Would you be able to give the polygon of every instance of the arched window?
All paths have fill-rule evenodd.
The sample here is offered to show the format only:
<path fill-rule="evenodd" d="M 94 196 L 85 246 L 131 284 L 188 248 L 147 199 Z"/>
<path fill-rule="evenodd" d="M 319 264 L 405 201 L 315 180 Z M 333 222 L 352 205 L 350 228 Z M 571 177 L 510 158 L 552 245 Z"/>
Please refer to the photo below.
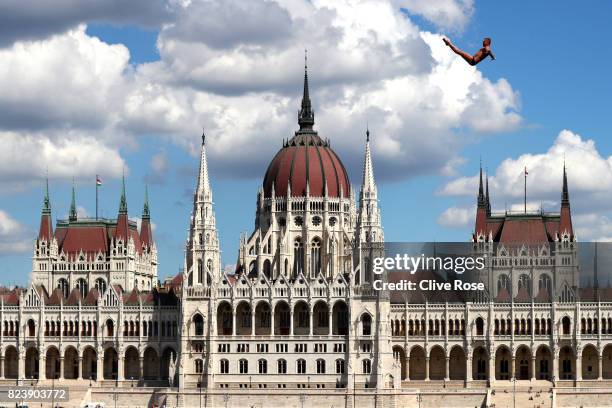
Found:
<path fill-rule="evenodd" d="M 571 325 L 570 318 L 567 316 L 566 316 L 562 318 L 562 330 L 564 335 L 569 335 L 570 333 L 570 329 Z"/>
<path fill-rule="evenodd" d="M 543 288 L 550 296 L 552 293 L 552 281 L 549 275 L 545 274 L 542 274 L 539 279 L 538 287 L 540 292 Z"/>
<path fill-rule="evenodd" d="M 203 284 L 203 269 L 202 260 L 200 259 L 198 259 L 197 264 L 197 282 L 195 283 Z"/>
<path fill-rule="evenodd" d="M 497 290 L 498 294 L 504 289 L 508 290 L 508 294 L 510 294 L 510 281 L 508 276 L 504 274 L 503 274 L 498 277 L 498 279 Z"/>
<path fill-rule="evenodd" d="M 523 274 L 519 276 L 518 287 L 519 290 L 523 289 L 526 291 L 529 296 L 531 296 L 531 290 L 530 279 L 528 275 L 524 274 Z"/>
<path fill-rule="evenodd" d="M 294 264 L 293 268 L 294 278 L 297 278 L 298 275 L 303 272 L 304 259 L 303 254 L 303 244 L 301 238 L 297 237 L 294 242 Z"/>
<path fill-rule="evenodd" d="M 99 293 L 104 294 L 106 291 L 106 286 L 107 288 L 106 281 L 102 278 L 97 278 L 95 282 L 95 287 L 98 291 Z"/>
<path fill-rule="evenodd" d="M 195 371 L 198 375 L 199 374 L 203 373 L 203 360 L 201 359 L 196 359 L 195 362 Z"/>
<path fill-rule="evenodd" d="M 480 336 L 484 335 L 484 320 L 480 317 L 479 316 L 476 320 L 476 335 Z"/>
<path fill-rule="evenodd" d="M 321 359 L 318 359 L 316 360 L 317 374 L 325 374 L 326 370 L 325 367 L 325 360 Z"/>
<path fill-rule="evenodd" d="M 28 336 L 32 336 L 31 337 L 35 336 L 35 324 L 34 320 L 30 319 L 29 319 L 27 323 L 28 331 Z"/>
<path fill-rule="evenodd" d="M 305 374 L 306 372 L 306 361 L 303 359 L 298 359 L 296 365 L 298 375 L 299 374 Z"/>
<path fill-rule="evenodd" d="M 58 282 L 57 287 L 60 289 L 64 298 L 67 298 L 69 294 L 69 285 L 67 280 L 63 278 L 62 278 L 58 280 Z"/>
<path fill-rule="evenodd" d="M 229 372 L 229 362 L 227 359 L 224 359 L 220 360 L 220 373 L 223 374 L 228 374 Z"/>
<path fill-rule="evenodd" d="M 204 321 L 203 317 L 199 314 L 197 314 L 193 317 L 193 321 L 195 329 L 195 334 L 196 336 L 200 336 L 204 335 Z"/>
<path fill-rule="evenodd" d="M 267 360 L 263 359 L 259 359 L 261 360 L 258 360 L 258 373 L 261 374 L 266 374 L 267 372 Z"/>
<path fill-rule="evenodd" d="M 337 359 L 336 362 L 336 374 L 344 374 L 345 372 L 345 361 L 342 359 Z"/>
<path fill-rule="evenodd" d="M 367 336 L 371 335 L 371 325 L 372 321 L 371 317 L 368 313 L 364 313 L 362 316 L 361 320 L 362 324 L 362 335 Z"/>
<path fill-rule="evenodd" d="M 77 282 L 76 286 L 79 290 L 79 291 L 81 298 L 85 298 L 87 296 L 88 290 L 88 286 L 87 281 L 83 278 L 81 278 L 77 280 Z"/>
<path fill-rule="evenodd" d="M 281 374 L 286 374 L 287 372 L 287 364 L 286 360 L 282 359 L 279 359 L 277 363 L 278 373 Z"/>
<path fill-rule="evenodd" d="M 311 276 L 316 276 L 321 270 L 321 242 L 320 238 L 316 237 L 311 241 Z"/>
<path fill-rule="evenodd" d="M 372 280 L 371 271 L 372 273 L 371 262 L 369 257 L 365 257 L 363 262 L 364 262 L 363 266 L 364 272 L 364 282 L 371 282 Z"/>
<path fill-rule="evenodd" d="M 364 359 L 362 362 L 363 374 L 370 374 L 371 372 L 371 360 L 367 359 Z"/>
<path fill-rule="evenodd" d="M 248 362 L 246 359 L 243 359 L 239 360 L 239 368 L 240 374 L 247 374 L 248 372 Z"/>
<path fill-rule="evenodd" d="M 206 276 L 207 280 L 206 283 L 209 287 L 211 284 L 211 277 L 213 273 L 213 263 L 212 259 L 208 259 L 207 262 L 207 272 Z"/>

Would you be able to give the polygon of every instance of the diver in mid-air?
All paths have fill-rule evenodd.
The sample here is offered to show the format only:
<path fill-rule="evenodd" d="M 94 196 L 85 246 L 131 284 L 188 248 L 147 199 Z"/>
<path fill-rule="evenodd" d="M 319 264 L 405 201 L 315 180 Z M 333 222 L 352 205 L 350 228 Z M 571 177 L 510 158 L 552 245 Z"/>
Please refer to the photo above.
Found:
<path fill-rule="evenodd" d="M 443 38 L 444 43 L 454 52 L 459 55 L 470 65 L 475 66 L 487 57 L 491 57 L 492 61 L 496 59 L 490 48 L 491 43 L 491 39 L 487 37 L 483 39 L 483 47 L 479 50 L 473 55 L 471 55 L 458 48 L 447 38 Z"/>

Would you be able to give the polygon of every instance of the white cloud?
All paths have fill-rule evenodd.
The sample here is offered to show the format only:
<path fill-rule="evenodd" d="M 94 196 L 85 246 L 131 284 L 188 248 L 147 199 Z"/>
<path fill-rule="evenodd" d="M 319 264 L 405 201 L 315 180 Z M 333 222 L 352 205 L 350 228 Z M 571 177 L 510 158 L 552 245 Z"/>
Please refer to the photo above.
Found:
<path fill-rule="evenodd" d="M 470 225 L 474 223 L 475 219 L 476 210 L 474 206 L 470 207 L 451 207 L 447 209 L 438 217 L 437 221 L 439 225 L 450 228 L 466 228 Z"/>
<path fill-rule="evenodd" d="M 44 146 L 59 158 L 43 156 L 28 168 L 13 155 L 6 155 L 4 179 L 41 177 L 47 165 L 51 176 L 68 177 L 99 173 L 116 178 L 124 164 L 119 150 L 136 146 L 141 135 L 162 137 L 196 153 L 199 142 L 199 130 L 203 124 L 209 136 L 211 172 L 226 177 L 262 177 L 265 166 L 284 138 L 290 137 L 296 127 L 296 115 L 301 87 L 303 50 L 308 47 L 312 97 L 316 112 L 317 127 L 324 138 L 328 136 L 354 176 L 359 174 L 365 124 L 370 122 L 378 180 L 405 178 L 423 174 L 452 174 L 462 159 L 457 153 L 470 138 L 456 138 L 457 128 L 463 133 L 483 134 L 513 129 L 521 124 L 519 95 L 504 78 L 493 82 L 455 56 L 442 44 L 441 35 L 423 32 L 398 8 L 404 6 L 428 18 L 435 18 L 447 25 L 459 25 L 471 15 L 471 2 L 446 2 L 437 9 L 418 2 L 367 1 L 363 2 L 284 0 L 255 3 L 235 0 L 224 2 L 173 2 L 173 20 L 162 27 L 157 43 L 161 61 L 133 66 L 129 64 L 129 51 L 122 45 L 110 45 L 87 35 L 83 26 L 38 41 L 22 41 L 0 51 L 0 127 L 15 150 L 25 147 L 25 153 L 41 156 L 33 147 Z M 31 147 L 26 147 L 12 135 L 31 141 Z M 242 15 L 240 24 L 222 24 L 236 19 Z M 203 29 L 211 35 L 197 35 Z"/>
<path fill-rule="evenodd" d="M 434 1 L 428 0 L 397 0 L 398 5 L 405 7 L 410 13 L 420 15 L 442 29 L 463 30 L 470 19 L 474 11 L 473 0 L 438 0 Z"/>
<path fill-rule="evenodd" d="M 7 253 L 24 252 L 30 250 L 32 246 L 31 240 L 26 238 L 26 228 L 16 220 L 11 217 L 6 211 L 0 209 L 0 253 Z"/>

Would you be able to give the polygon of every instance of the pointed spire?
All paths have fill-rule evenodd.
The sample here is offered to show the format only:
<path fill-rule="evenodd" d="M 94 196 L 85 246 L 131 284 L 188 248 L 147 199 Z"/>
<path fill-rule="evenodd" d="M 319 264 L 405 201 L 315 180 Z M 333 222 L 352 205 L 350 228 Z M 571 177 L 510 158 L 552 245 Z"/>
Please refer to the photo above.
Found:
<path fill-rule="evenodd" d="M 307 131 L 312 130 L 314 123 L 314 113 L 312 109 L 311 101 L 309 95 L 309 89 L 307 67 L 307 50 L 305 50 L 305 65 L 304 82 L 303 95 L 301 103 L 301 108 L 299 112 L 298 121 L 301 130 Z"/>
<path fill-rule="evenodd" d="M 42 214 L 46 215 L 50 215 L 51 213 L 51 209 L 49 193 L 49 183 L 48 176 L 46 177 L 45 192 L 43 202 Z"/>
<path fill-rule="evenodd" d="M 127 214 L 128 210 L 127 209 L 127 203 L 125 189 L 125 175 L 123 172 L 122 179 L 122 190 L 120 200 L 119 213 L 122 214 Z"/>
<path fill-rule="evenodd" d="M 149 200 L 148 197 L 148 185 L 145 185 L 145 195 L 143 209 L 142 214 L 142 218 L 150 218 Z"/>
<path fill-rule="evenodd" d="M 76 201 L 75 194 L 75 186 L 74 177 L 73 179 L 72 190 L 71 203 L 69 215 L 69 221 L 76 221 L 77 219 Z"/>
<path fill-rule="evenodd" d="M 363 173 L 361 191 L 371 191 L 376 188 L 374 178 L 373 168 L 371 155 L 370 144 L 370 133 L 368 128 L 366 131 L 366 141 L 365 152 Z"/>
<path fill-rule="evenodd" d="M 486 178 L 485 197 L 487 211 L 487 215 L 491 216 L 491 207 L 489 191 L 488 174 L 488 170 L 486 173 Z"/>
<path fill-rule="evenodd" d="M 569 194 L 568 188 L 567 175 L 565 162 L 564 160 L 563 169 L 563 183 L 562 192 L 561 205 L 563 206 L 570 207 Z"/>
<path fill-rule="evenodd" d="M 48 177 L 46 178 L 45 191 L 41 219 L 39 230 L 39 239 L 49 242 L 51 241 L 53 235 L 53 231 L 51 217 L 51 208 L 49 194 L 49 188 Z"/>
<path fill-rule="evenodd" d="M 207 161 L 206 144 L 206 136 L 203 131 L 202 135 L 201 156 L 200 161 L 198 181 L 196 196 L 205 197 L 207 194 L 210 198 L 211 190 L 209 180 Z"/>
<path fill-rule="evenodd" d="M 484 193 L 483 183 L 483 179 L 482 162 L 480 163 L 479 180 L 479 189 L 477 203 L 478 203 L 478 207 L 482 207 L 482 208 L 486 207 L 486 203 Z"/>

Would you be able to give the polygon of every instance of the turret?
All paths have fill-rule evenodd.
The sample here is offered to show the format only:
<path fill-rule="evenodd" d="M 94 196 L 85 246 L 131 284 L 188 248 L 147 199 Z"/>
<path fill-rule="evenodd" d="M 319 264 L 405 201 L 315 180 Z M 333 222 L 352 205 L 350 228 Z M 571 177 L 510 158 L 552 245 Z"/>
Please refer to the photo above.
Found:
<path fill-rule="evenodd" d="M 564 163 L 563 170 L 563 182 L 561 200 L 560 218 L 559 227 L 559 234 L 567 234 L 572 240 L 574 235 L 573 232 L 570 204 L 568 187 L 567 174 L 565 165 Z"/>
<path fill-rule="evenodd" d="M 488 210 L 487 200 L 484 193 L 483 180 L 483 175 L 482 166 L 481 164 L 479 174 L 479 189 L 477 199 L 477 209 L 475 229 L 475 239 L 477 240 L 479 236 L 486 235 L 486 226 Z"/>
<path fill-rule="evenodd" d="M 73 179 L 72 191 L 71 200 L 71 204 L 69 214 L 69 221 L 72 222 L 77 221 L 77 211 L 76 207 L 75 188 L 74 181 Z"/>
<path fill-rule="evenodd" d="M 119 208 L 118 212 L 117 225 L 114 236 L 116 240 L 122 239 L 126 244 L 129 236 L 128 225 L 128 213 L 126 196 L 125 187 L 125 178 L 123 175 L 122 180 L 122 188 L 121 192 Z"/>
<path fill-rule="evenodd" d="M 150 218 L 150 213 L 148 195 L 148 188 L 149 187 L 145 186 L 145 195 L 143 209 L 141 217 L 142 222 L 141 223 L 140 237 L 143 247 L 150 248 L 153 243 L 153 239 Z"/>
<path fill-rule="evenodd" d="M 51 215 L 51 208 L 49 194 L 49 189 L 48 178 L 46 178 L 45 193 L 43 201 L 43 205 L 41 213 L 41 221 L 40 223 L 38 239 L 50 242 L 53 236 L 53 231 Z"/>

